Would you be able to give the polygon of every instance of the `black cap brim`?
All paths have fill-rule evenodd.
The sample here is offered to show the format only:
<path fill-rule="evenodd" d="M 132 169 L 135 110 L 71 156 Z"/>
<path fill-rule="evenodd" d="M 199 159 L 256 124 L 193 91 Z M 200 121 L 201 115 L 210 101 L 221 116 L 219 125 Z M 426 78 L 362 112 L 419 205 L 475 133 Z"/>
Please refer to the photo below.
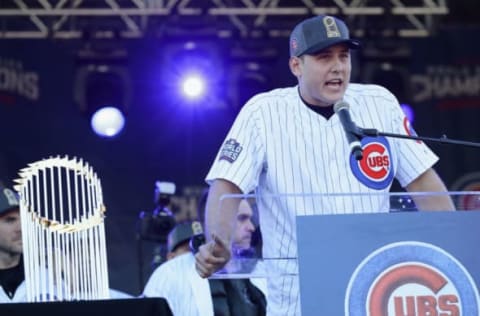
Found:
<path fill-rule="evenodd" d="M 347 44 L 350 49 L 357 49 L 361 46 L 359 41 L 358 41 L 351 39 L 343 39 L 335 38 L 337 39 L 332 39 L 318 43 L 318 44 L 311 47 L 300 54 L 296 57 L 299 57 L 306 54 L 311 55 L 315 54 L 329 47 L 339 44 L 343 44 L 343 43 Z"/>

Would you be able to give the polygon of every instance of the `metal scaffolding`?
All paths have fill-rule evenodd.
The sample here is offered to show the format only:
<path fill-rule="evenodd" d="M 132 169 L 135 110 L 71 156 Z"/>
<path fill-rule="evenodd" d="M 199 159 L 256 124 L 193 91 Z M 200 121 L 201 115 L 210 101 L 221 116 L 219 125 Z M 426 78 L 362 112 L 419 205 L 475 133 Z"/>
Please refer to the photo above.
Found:
<path fill-rule="evenodd" d="M 160 35 L 186 32 L 190 34 L 205 33 L 223 38 L 238 36 L 253 38 L 260 37 L 287 37 L 293 25 L 304 17 L 322 14 L 338 15 L 346 19 L 356 37 L 367 36 L 374 32 L 376 36 L 393 37 L 428 37 L 435 28 L 437 19 L 450 13 L 445 0 L 332 0 L 328 1 L 314 0 L 184 0 L 5 0 L 0 3 L 0 38 L 58 38 L 69 39 L 80 38 L 87 33 L 89 37 L 102 38 L 139 38 L 149 34 Z"/>

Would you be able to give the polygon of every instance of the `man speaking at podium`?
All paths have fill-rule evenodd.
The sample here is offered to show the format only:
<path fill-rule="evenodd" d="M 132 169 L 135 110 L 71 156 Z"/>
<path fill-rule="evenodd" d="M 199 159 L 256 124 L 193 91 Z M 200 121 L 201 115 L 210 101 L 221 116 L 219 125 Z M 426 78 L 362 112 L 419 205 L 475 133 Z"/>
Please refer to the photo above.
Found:
<path fill-rule="evenodd" d="M 332 214 L 339 210 L 344 213 L 389 211 L 388 193 L 395 177 L 408 192 L 446 192 L 445 186 L 432 167 L 439 159 L 424 143 L 412 140 L 381 137 L 366 137 L 361 139 L 352 133 L 352 124 L 381 131 L 409 135 L 409 124 L 394 95 L 381 86 L 350 83 L 351 67 L 350 49 L 358 49 L 359 43 L 349 37 L 349 32 L 344 22 L 338 18 L 322 15 L 304 20 L 295 27 L 290 36 L 290 53 L 289 66 L 292 73 L 298 80 L 298 86 L 277 89 L 256 95 L 249 100 L 239 113 L 206 178 L 211 187 L 207 207 L 207 242 L 196 255 L 196 268 L 201 277 L 208 277 L 226 264 L 230 257 L 231 227 L 234 220 L 237 199 L 219 199 L 225 194 L 256 191 L 263 237 L 263 256 L 267 258 L 296 258 L 295 215 Z M 267 315 L 300 315 L 300 307 L 298 278 L 269 278 L 267 305 Z M 415 202 L 420 210 L 454 210 L 453 204 L 446 194 Z M 334 193 L 353 194 L 342 199 L 342 205 L 328 203 L 327 198 L 311 198 L 312 194 L 329 194 Z M 281 275 L 297 268 L 286 265 L 273 265 L 270 270 Z M 278 194 L 289 194 L 285 197 L 271 198 Z M 340 104 L 340 110 L 334 109 L 334 104 Z"/>

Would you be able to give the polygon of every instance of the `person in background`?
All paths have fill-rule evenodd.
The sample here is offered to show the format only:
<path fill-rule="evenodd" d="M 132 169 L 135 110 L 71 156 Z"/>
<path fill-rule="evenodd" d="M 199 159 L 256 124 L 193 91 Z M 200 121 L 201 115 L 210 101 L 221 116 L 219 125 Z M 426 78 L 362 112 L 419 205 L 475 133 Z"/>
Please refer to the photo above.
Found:
<path fill-rule="evenodd" d="M 0 303 L 17 303 L 26 301 L 26 291 L 22 252 L 22 242 L 19 207 L 19 201 L 16 193 L 11 189 L 4 187 L 0 187 Z"/>
<path fill-rule="evenodd" d="M 252 239 L 256 228 L 253 222 L 253 210 L 251 205 L 247 199 L 243 199 L 240 201 L 239 208 L 237 215 L 237 226 L 234 232 L 232 247 L 232 251 L 235 257 L 236 252 L 240 256 L 249 256 L 244 254 L 247 252 L 252 250 Z"/>
<path fill-rule="evenodd" d="M 146 284 L 143 294 L 146 297 L 165 297 L 174 315 L 196 316 L 213 315 L 235 315 L 248 316 L 265 315 L 266 307 L 265 295 L 261 290 L 266 291 L 266 284 L 259 281 L 254 284 L 248 279 L 235 280 L 225 279 L 202 279 L 195 270 L 195 259 L 194 254 L 197 250 L 200 243 L 204 241 L 203 231 L 198 231 L 198 222 L 188 223 L 178 223 L 168 237 L 168 251 L 167 255 L 168 261 L 159 266 L 154 272 Z M 251 240 L 255 227 L 252 222 L 252 209 L 245 199 L 239 208 L 235 223 L 234 253 L 241 255 L 243 250 L 251 249 Z M 199 219 L 203 218 L 204 208 L 200 200 L 198 211 Z"/>

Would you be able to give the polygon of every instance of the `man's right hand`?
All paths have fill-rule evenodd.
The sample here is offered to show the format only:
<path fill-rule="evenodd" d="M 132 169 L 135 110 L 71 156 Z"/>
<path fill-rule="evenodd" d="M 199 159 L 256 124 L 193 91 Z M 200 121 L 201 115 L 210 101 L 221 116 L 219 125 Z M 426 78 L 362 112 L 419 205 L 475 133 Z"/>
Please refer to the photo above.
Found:
<path fill-rule="evenodd" d="M 207 243 L 199 247 L 199 250 L 195 256 L 196 260 L 196 269 L 199 275 L 203 278 L 207 278 L 217 271 L 224 267 L 230 259 L 231 255 L 230 247 L 227 242 L 226 242 L 216 235 L 212 233 L 212 239 Z"/>

